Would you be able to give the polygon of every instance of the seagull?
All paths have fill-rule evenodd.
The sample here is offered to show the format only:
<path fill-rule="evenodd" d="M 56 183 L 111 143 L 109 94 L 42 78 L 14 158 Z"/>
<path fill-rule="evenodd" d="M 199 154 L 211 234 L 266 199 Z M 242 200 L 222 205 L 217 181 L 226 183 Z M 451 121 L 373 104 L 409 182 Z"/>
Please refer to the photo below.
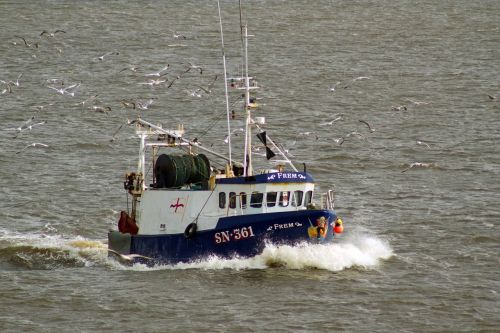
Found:
<path fill-rule="evenodd" d="M 42 110 L 47 106 L 52 106 L 53 104 L 54 103 L 50 103 L 46 105 L 36 105 L 31 107 L 37 110 L 36 113 L 37 113 Z"/>
<path fill-rule="evenodd" d="M 337 87 L 341 82 L 342 81 L 339 81 L 335 83 L 329 90 L 333 92 L 334 91 L 336 91 Z"/>
<path fill-rule="evenodd" d="M 113 134 L 111 140 L 110 138 L 110 142 L 116 141 L 115 140 L 116 136 L 123 126 L 126 125 L 131 124 L 131 122 L 128 118 L 126 121 L 126 122 L 121 124 L 118 128 Z"/>
<path fill-rule="evenodd" d="M 127 70 L 129 70 L 133 72 L 136 72 L 139 67 L 137 66 L 132 66 L 124 68 L 118 72 L 121 73 Z"/>
<path fill-rule="evenodd" d="M 16 36 L 14 37 L 22 39 L 26 47 L 28 47 L 28 48 L 33 46 L 38 49 L 39 45 L 38 43 L 32 43 L 26 42 L 28 41 L 24 38 L 20 36 Z"/>
<path fill-rule="evenodd" d="M 416 144 L 419 145 L 424 145 L 428 148 L 431 149 L 430 145 L 425 142 L 424 142 L 420 140 L 416 140 Z"/>
<path fill-rule="evenodd" d="M 432 166 L 432 164 L 430 163 L 414 162 L 415 163 L 411 163 L 409 167 L 401 171 L 402 173 L 407 171 L 411 169 L 416 167 L 420 167 L 427 168 Z"/>
<path fill-rule="evenodd" d="M 56 91 L 62 95 L 67 94 L 71 96 L 73 96 L 75 95 L 75 91 L 67 91 L 73 89 L 77 90 L 76 89 L 80 86 L 80 83 L 76 84 L 74 84 L 67 87 L 58 88 L 56 87 L 49 86 L 47 87 Z"/>
<path fill-rule="evenodd" d="M 188 62 L 189 67 L 190 65 L 189 69 L 197 69 L 199 71 L 200 75 L 204 72 L 203 71 L 202 67 L 194 64 L 190 62 Z"/>
<path fill-rule="evenodd" d="M 1 83 L 7 87 L 1 90 L 1 94 L 4 94 L 8 92 L 8 93 L 12 93 L 12 89 L 11 84 L 2 80 L 0 80 L 0 84 Z"/>
<path fill-rule="evenodd" d="M 413 104 L 417 106 L 420 105 L 425 105 L 430 104 L 429 102 L 425 102 L 417 101 L 409 99 L 406 99 L 406 101 L 408 101 Z"/>
<path fill-rule="evenodd" d="M 76 104 L 75 104 L 76 106 L 81 105 L 82 105 L 82 107 L 87 103 L 96 99 L 96 98 L 100 95 L 96 94 L 92 96 L 91 96 L 83 101 Z"/>
<path fill-rule="evenodd" d="M 42 121 L 37 123 L 31 123 L 32 119 L 34 119 L 34 115 L 29 121 L 30 123 L 26 125 L 24 125 L 16 129 L 17 132 L 13 138 L 17 138 L 22 131 L 27 130 L 32 130 L 34 127 L 42 125 L 47 123 L 46 121 Z"/>
<path fill-rule="evenodd" d="M 54 78 L 50 79 L 47 79 L 46 82 L 49 83 L 55 84 L 58 83 L 62 86 L 64 85 L 64 79 L 58 78 Z"/>
<path fill-rule="evenodd" d="M 156 79 L 150 79 L 149 81 L 145 82 L 138 83 L 138 85 L 148 85 L 152 87 L 160 84 L 166 82 L 166 80 L 160 80 L 160 78 Z"/>
<path fill-rule="evenodd" d="M 132 107 L 132 109 L 136 109 L 136 103 L 132 101 L 122 100 L 121 103 L 127 108 Z"/>
<path fill-rule="evenodd" d="M 19 151 L 15 153 L 18 154 L 27 149 L 31 147 L 39 147 L 48 148 L 49 146 L 45 144 L 41 143 L 34 142 L 29 145 L 28 145 Z"/>
<path fill-rule="evenodd" d="M 44 34 L 48 34 L 48 37 L 54 37 L 56 33 L 65 33 L 67 32 L 59 29 L 52 32 L 53 33 L 46 31 L 48 30 L 43 30 L 40 34 L 40 36 L 43 36 Z"/>
<path fill-rule="evenodd" d="M 328 122 L 321 123 L 318 125 L 322 126 L 331 125 L 329 126 L 333 125 L 334 122 L 338 121 L 343 120 L 343 115 L 341 115 L 332 120 Z"/>
<path fill-rule="evenodd" d="M 363 76 L 359 76 L 361 77 L 357 77 L 351 80 L 345 85 L 341 88 L 346 89 L 349 87 L 355 82 L 361 80 L 371 79 L 369 77 Z"/>
<path fill-rule="evenodd" d="M 137 258 L 149 260 L 152 260 L 153 258 L 137 254 L 122 254 L 114 250 L 110 249 L 107 251 L 117 256 L 122 260 L 126 261 L 127 262 L 131 262 L 135 259 Z"/>
<path fill-rule="evenodd" d="M 363 120 L 359 120 L 359 122 L 361 122 L 365 124 L 368 128 L 371 133 L 375 131 L 376 130 L 372 128 L 369 123 Z"/>
<path fill-rule="evenodd" d="M 497 97 L 496 96 L 488 95 L 489 99 L 491 100 L 495 100 Z"/>
<path fill-rule="evenodd" d="M 119 55 L 119 52 L 113 51 L 112 52 L 108 52 L 101 56 L 100 56 L 96 58 L 100 61 L 103 61 L 105 57 L 109 56 L 110 55 Z"/>
<path fill-rule="evenodd" d="M 266 153 L 261 153 L 261 148 L 265 147 L 263 146 L 252 146 L 251 149 L 252 149 L 252 153 L 255 155 L 262 156 L 266 156 Z"/>
<path fill-rule="evenodd" d="M 361 138 L 366 140 L 365 136 L 355 131 L 353 131 L 349 133 L 342 137 L 337 139 L 339 141 L 336 143 L 341 144 L 346 140 L 344 139 L 346 139 L 352 136 L 359 136 Z"/>
<path fill-rule="evenodd" d="M 173 34 L 173 37 L 176 39 L 187 39 L 187 37 L 181 34 L 179 34 L 176 30 Z"/>
<path fill-rule="evenodd" d="M 346 138 L 351 136 L 356 135 L 360 137 L 365 138 L 363 135 L 358 132 L 354 131 L 353 131 L 349 133 L 344 137 Z"/>
<path fill-rule="evenodd" d="M 23 75 L 22 73 L 18 75 L 16 82 L 10 81 L 8 83 L 16 86 L 19 87 L 20 83 L 19 85 L 19 80 L 22 76 Z M 0 81 L 3 83 L 4 83 L 4 81 Z"/>
<path fill-rule="evenodd" d="M 341 137 L 333 139 L 333 141 L 339 145 L 342 145 L 345 140 L 344 137 Z"/>
<path fill-rule="evenodd" d="M 109 110 L 110 111 L 111 111 L 111 107 L 107 106 L 92 106 L 92 110 L 96 112 L 105 113 L 107 116 Z"/>
<path fill-rule="evenodd" d="M 200 94 L 201 89 L 196 89 L 192 91 L 187 91 L 190 96 L 200 98 L 202 97 L 201 92 Z"/>
<path fill-rule="evenodd" d="M 406 105 L 400 105 L 398 106 L 392 106 L 391 110 L 394 111 L 407 111 L 407 109 Z"/>
<path fill-rule="evenodd" d="M 137 105 L 139 109 L 146 110 L 153 104 L 154 100 L 154 99 L 151 98 L 143 102 L 139 101 L 137 101 Z"/>
<path fill-rule="evenodd" d="M 215 75 L 215 76 L 213 80 L 207 87 L 208 88 L 206 88 L 199 86 L 198 87 L 206 93 L 209 94 L 211 93 L 211 90 L 214 84 L 218 77 L 218 75 Z"/>
<path fill-rule="evenodd" d="M 152 76 L 156 76 L 158 77 L 168 74 L 166 73 L 162 73 L 167 70 L 170 66 L 168 63 L 167 66 L 163 67 L 163 68 L 156 72 L 148 73 L 150 74 L 145 74 L 146 77 Z"/>
<path fill-rule="evenodd" d="M 231 131 L 231 135 L 238 136 L 238 132 L 244 132 L 244 129 L 242 128 L 237 128 L 239 129 L 235 129 Z M 224 140 L 223 140 L 225 144 L 229 143 L 229 135 L 226 134 Z"/>
<path fill-rule="evenodd" d="M 171 86 L 172 86 L 175 81 L 181 78 L 181 76 L 179 75 L 177 76 L 175 76 L 177 77 L 173 79 L 167 87 L 168 90 Z"/>
<path fill-rule="evenodd" d="M 290 148 L 287 148 L 281 144 L 278 143 L 277 146 L 277 148 L 285 153 L 285 155 L 289 156 L 290 157 L 294 157 L 294 155 L 293 155 L 289 152 L 290 150 Z M 296 144 L 296 141 L 294 140 L 291 145 L 292 146 Z"/>
<path fill-rule="evenodd" d="M 17 130 L 15 131 L 20 132 L 25 128 L 31 124 L 32 124 L 35 118 L 35 115 L 32 116 L 22 124 L 18 127 L 17 128 L 13 128 L 13 130 Z"/>

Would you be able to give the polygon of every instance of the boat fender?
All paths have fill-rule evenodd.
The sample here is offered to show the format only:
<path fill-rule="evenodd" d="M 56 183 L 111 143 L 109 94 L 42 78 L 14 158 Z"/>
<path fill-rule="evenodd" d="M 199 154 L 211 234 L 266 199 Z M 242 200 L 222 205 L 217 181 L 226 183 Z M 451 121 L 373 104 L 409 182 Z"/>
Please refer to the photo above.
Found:
<path fill-rule="evenodd" d="M 341 218 L 339 217 L 338 217 L 335 222 L 334 231 L 335 233 L 339 234 L 343 232 L 343 223 Z"/>
<path fill-rule="evenodd" d="M 189 239 L 193 238 L 196 234 L 197 230 L 197 223 L 193 223 L 195 222 L 188 224 L 184 232 L 184 236 L 188 239 Z"/>
<path fill-rule="evenodd" d="M 121 211 L 120 216 L 120 218 L 118 224 L 118 228 L 121 233 L 128 233 L 133 235 L 137 234 L 139 229 L 136 223 L 134 218 L 130 217 L 125 211 Z"/>

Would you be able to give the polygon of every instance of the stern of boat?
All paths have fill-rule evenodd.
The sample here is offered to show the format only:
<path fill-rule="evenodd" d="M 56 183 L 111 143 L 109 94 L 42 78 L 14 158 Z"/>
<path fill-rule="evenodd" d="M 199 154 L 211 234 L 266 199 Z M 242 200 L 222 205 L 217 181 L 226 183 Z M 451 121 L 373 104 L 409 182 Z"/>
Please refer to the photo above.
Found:
<path fill-rule="evenodd" d="M 108 231 L 108 247 L 109 253 L 117 252 L 115 253 L 126 255 L 131 253 L 131 237 L 132 237 L 130 233 L 123 233 L 119 231 L 113 230 Z"/>

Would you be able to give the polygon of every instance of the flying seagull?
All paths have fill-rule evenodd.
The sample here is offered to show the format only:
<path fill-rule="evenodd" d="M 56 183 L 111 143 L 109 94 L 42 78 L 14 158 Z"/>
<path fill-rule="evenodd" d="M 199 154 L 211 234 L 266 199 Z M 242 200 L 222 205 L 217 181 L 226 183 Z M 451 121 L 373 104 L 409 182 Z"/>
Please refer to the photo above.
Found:
<path fill-rule="evenodd" d="M 190 69 L 197 69 L 199 71 L 200 75 L 203 73 L 203 70 L 201 66 L 193 64 L 194 63 L 188 62 L 189 68 Z"/>
<path fill-rule="evenodd" d="M 106 57 L 110 55 L 119 55 L 119 52 L 114 51 L 112 52 L 108 52 L 96 58 L 100 61 L 103 61 L 105 57 Z"/>
<path fill-rule="evenodd" d="M 3 80 L 0 80 L 0 83 L 11 86 L 15 86 L 19 87 L 20 86 L 19 81 L 19 80 L 22 76 L 23 75 L 22 73 L 18 75 L 16 82 L 12 81 L 9 81 L 7 82 Z"/>
<path fill-rule="evenodd" d="M 18 154 L 27 149 L 31 147 L 39 147 L 48 148 L 49 146 L 45 144 L 41 143 L 34 142 L 29 145 L 28 145 L 19 151 L 15 153 Z"/>
<path fill-rule="evenodd" d="M 201 86 L 197 86 L 206 93 L 209 94 L 211 93 L 211 90 L 214 84 L 218 77 L 218 75 L 215 75 L 215 76 L 212 82 L 205 88 Z"/>
<path fill-rule="evenodd" d="M 359 76 L 361 77 L 357 77 L 351 80 L 345 85 L 341 88 L 345 89 L 349 88 L 354 82 L 362 80 L 370 79 L 369 77 L 363 76 Z"/>
<path fill-rule="evenodd" d="M 428 148 L 430 149 L 431 148 L 429 144 L 420 140 L 416 140 L 416 144 L 419 145 L 424 145 Z"/>
<path fill-rule="evenodd" d="M 369 123 L 363 120 L 359 120 L 359 122 L 364 123 L 368 128 L 371 133 L 375 131 L 376 130 L 372 128 Z"/>
<path fill-rule="evenodd" d="M 157 72 L 153 72 L 148 74 L 145 74 L 146 77 L 152 76 L 156 76 L 159 77 L 167 74 L 168 73 L 164 73 L 170 66 L 168 63 L 167 65 L 158 71 Z"/>
<path fill-rule="evenodd" d="M 413 168 L 418 167 L 427 168 L 432 166 L 432 164 L 430 163 L 414 162 L 409 165 L 409 167 L 401 171 L 402 173 L 407 171 Z"/>
<path fill-rule="evenodd" d="M 337 117 L 330 121 L 318 124 L 321 126 L 325 126 L 329 125 L 331 126 L 337 121 L 343 120 L 343 115 L 341 115 Z"/>
<path fill-rule="evenodd" d="M 134 259 L 139 258 L 148 260 L 152 260 L 153 258 L 137 254 L 122 254 L 114 250 L 110 249 L 107 251 L 115 255 L 120 259 L 128 262 L 132 262 Z"/>
<path fill-rule="evenodd" d="M 67 32 L 59 29 L 57 30 L 53 31 L 55 32 L 50 32 L 46 30 L 43 30 L 40 34 L 40 36 L 42 36 L 46 34 L 49 36 L 47 37 L 54 37 L 56 33 L 65 33 Z"/>
<path fill-rule="evenodd" d="M 16 129 L 17 132 L 13 138 L 17 138 L 22 131 L 27 130 L 32 130 L 33 128 L 33 127 L 45 124 L 48 122 L 44 121 L 40 121 L 42 122 L 34 123 L 30 123 Z M 34 120 L 34 117 L 33 118 Z"/>
<path fill-rule="evenodd" d="M 29 43 L 24 37 L 18 36 L 14 36 L 17 38 L 18 38 L 22 39 L 26 47 L 30 47 L 34 46 L 36 48 L 40 47 L 38 43 Z"/>

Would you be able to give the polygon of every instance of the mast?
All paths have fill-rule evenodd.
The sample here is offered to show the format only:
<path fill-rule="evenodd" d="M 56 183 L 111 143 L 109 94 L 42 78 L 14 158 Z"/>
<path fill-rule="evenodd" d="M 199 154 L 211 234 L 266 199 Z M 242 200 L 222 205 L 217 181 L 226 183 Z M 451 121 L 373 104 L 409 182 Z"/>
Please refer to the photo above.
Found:
<path fill-rule="evenodd" d="M 227 81 L 227 77 L 226 60 L 224 46 L 223 30 L 221 13 L 220 4 L 219 0 L 217 1 L 218 7 L 219 21 L 220 25 L 221 45 L 222 54 L 223 62 L 224 80 L 225 96 L 226 111 L 227 119 L 228 143 L 228 151 L 229 161 L 228 159 L 229 168 L 232 172 L 232 158 L 231 137 L 230 116 L 229 103 L 228 90 Z"/>
<path fill-rule="evenodd" d="M 246 132 L 245 141 L 244 172 L 244 176 L 249 176 L 253 175 L 252 163 L 251 144 L 251 138 L 252 132 L 251 128 L 252 122 L 251 116 L 250 99 L 250 79 L 248 71 L 248 31 L 246 23 L 243 27 L 245 45 L 244 46 L 244 56 L 245 72 L 244 76 L 245 82 L 245 111 L 246 115 L 245 134 Z"/>

